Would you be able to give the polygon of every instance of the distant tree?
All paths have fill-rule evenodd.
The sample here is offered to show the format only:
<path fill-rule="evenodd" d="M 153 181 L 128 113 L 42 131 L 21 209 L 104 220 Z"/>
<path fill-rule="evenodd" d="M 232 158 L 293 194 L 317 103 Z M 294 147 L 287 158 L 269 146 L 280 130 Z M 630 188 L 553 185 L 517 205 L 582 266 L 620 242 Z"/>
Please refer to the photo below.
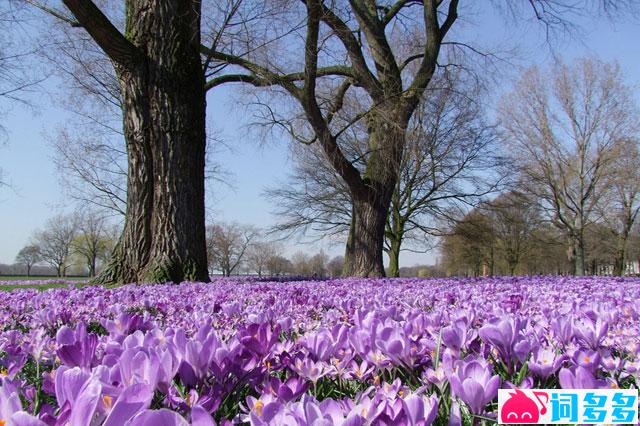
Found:
<path fill-rule="evenodd" d="M 267 273 L 271 276 L 279 276 L 283 275 L 290 274 L 295 270 L 291 261 L 285 257 L 281 255 L 274 255 L 269 258 L 266 265 L 266 269 Z"/>
<path fill-rule="evenodd" d="M 20 250 L 16 257 L 16 262 L 25 266 L 27 276 L 30 276 L 32 266 L 36 264 L 42 260 L 39 245 L 31 244 L 26 246 Z"/>
<path fill-rule="evenodd" d="M 73 243 L 78 231 L 78 223 L 76 217 L 72 215 L 58 215 L 48 220 L 43 230 L 36 232 L 34 238 L 34 245 L 39 246 L 42 260 L 51 266 L 55 269 L 58 277 L 64 277 L 70 264 L 69 262 L 72 251 Z"/>
<path fill-rule="evenodd" d="M 322 250 L 320 252 L 310 257 L 307 264 L 310 272 L 311 276 L 319 278 L 326 277 L 327 273 L 327 266 L 329 259 L 327 254 Z"/>
<path fill-rule="evenodd" d="M 450 232 L 443 238 L 442 249 L 445 267 L 451 275 L 480 276 L 485 274 L 493 275 L 495 266 L 495 233 L 491 219 L 479 209 L 474 209 L 468 213 L 461 219 L 456 222 Z"/>
<path fill-rule="evenodd" d="M 294 275 L 301 276 L 309 276 L 312 274 L 311 269 L 309 263 L 310 256 L 306 253 L 302 251 L 296 251 L 291 257 L 292 271 Z"/>
<path fill-rule="evenodd" d="M 328 274 L 332 277 L 337 277 L 341 276 L 343 270 L 344 264 L 344 256 L 335 256 L 326 264 Z"/>
<path fill-rule="evenodd" d="M 538 205 L 521 193 L 515 192 L 509 192 L 498 197 L 484 206 L 484 213 L 491 219 L 498 255 L 506 262 L 509 275 L 514 275 L 519 265 L 532 248 L 535 242 L 534 237 L 534 231 L 538 228 L 542 221 Z"/>
<path fill-rule="evenodd" d="M 77 218 L 78 224 L 78 232 L 73 242 L 73 251 L 77 254 L 82 257 L 86 265 L 90 277 L 96 276 L 96 268 L 98 260 L 105 257 L 105 253 L 109 251 L 111 242 L 107 233 L 108 225 L 104 216 L 94 211 L 85 211 L 82 215 Z"/>
<path fill-rule="evenodd" d="M 613 259 L 613 274 L 619 276 L 624 275 L 627 256 L 627 249 L 632 230 L 636 223 L 640 208 L 640 152 L 638 139 L 630 139 L 621 141 L 619 147 L 620 151 L 615 155 L 611 165 L 612 171 L 608 174 L 604 185 L 605 189 L 601 201 L 597 207 L 599 215 L 616 240 Z"/>
<path fill-rule="evenodd" d="M 260 277 L 268 270 L 269 261 L 274 257 L 279 255 L 281 249 L 277 243 L 266 241 L 256 241 L 249 246 L 246 256 L 246 262 L 249 270 L 255 273 Z"/>
<path fill-rule="evenodd" d="M 568 257 L 573 266 L 573 275 L 585 274 L 585 231 L 596 219 L 595 210 L 606 189 L 605 184 L 614 165 L 621 141 L 632 139 L 637 130 L 637 111 L 630 88 L 625 84 L 619 66 L 589 58 L 577 60 L 573 65 L 557 64 L 545 74 L 534 67 L 524 73 L 511 93 L 504 97 L 499 108 L 499 118 L 503 132 L 503 139 L 521 176 L 523 188 L 539 200 L 553 223 L 566 234 L 569 244 Z"/>
<path fill-rule="evenodd" d="M 329 259 L 325 252 L 323 250 L 313 255 L 309 255 L 308 253 L 301 251 L 295 252 L 292 256 L 291 261 L 293 268 L 293 272 L 295 275 L 309 277 L 325 277 L 327 274 L 327 266 Z"/>
<path fill-rule="evenodd" d="M 210 269 L 221 271 L 224 276 L 229 276 L 240 267 L 251 244 L 259 234 L 257 228 L 247 225 L 241 225 L 237 223 L 219 223 L 207 227 L 207 255 Z"/>

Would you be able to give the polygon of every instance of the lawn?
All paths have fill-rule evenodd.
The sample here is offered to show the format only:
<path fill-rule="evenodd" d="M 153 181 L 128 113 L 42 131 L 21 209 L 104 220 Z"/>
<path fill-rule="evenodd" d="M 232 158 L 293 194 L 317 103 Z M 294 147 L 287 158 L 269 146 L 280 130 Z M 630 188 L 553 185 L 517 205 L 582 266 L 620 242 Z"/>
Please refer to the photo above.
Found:
<path fill-rule="evenodd" d="M 0 370 L 4 376 L 0 394 L 5 418 L 37 418 L 50 424 L 82 424 L 79 419 L 92 419 L 93 424 L 129 424 L 198 425 L 245 423 L 257 425 L 366 424 L 466 424 L 491 423 L 496 415 L 498 388 L 626 388 L 638 386 L 640 345 L 639 341 L 640 279 L 538 277 L 534 278 L 450 279 L 340 279 L 318 282 L 259 282 L 249 279 L 219 279 L 210 284 L 186 283 L 179 285 L 129 286 L 107 289 L 98 286 L 53 288 L 39 292 L 27 287 L 7 293 L 0 302 Z"/>
<path fill-rule="evenodd" d="M 82 276 L 70 276 L 61 278 L 54 276 L 8 276 L 0 275 L 0 282 L 7 281 L 18 281 L 23 282 L 37 280 L 35 281 L 50 280 L 54 280 L 77 281 L 83 281 L 88 279 L 88 277 Z"/>
<path fill-rule="evenodd" d="M 61 278 L 46 276 L 0 276 L 0 291 L 9 291 L 22 288 L 33 288 L 39 290 L 44 290 L 54 288 L 68 287 L 69 285 L 80 286 L 87 281 L 88 277 L 69 277 Z"/>

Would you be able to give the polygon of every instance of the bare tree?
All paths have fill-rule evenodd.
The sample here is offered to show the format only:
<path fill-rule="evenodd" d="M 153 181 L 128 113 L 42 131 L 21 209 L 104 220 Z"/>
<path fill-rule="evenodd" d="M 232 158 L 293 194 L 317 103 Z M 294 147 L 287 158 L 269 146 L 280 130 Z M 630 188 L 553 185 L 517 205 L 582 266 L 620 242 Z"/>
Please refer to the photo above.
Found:
<path fill-rule="evenodd" d="M 496 249 L 507 265 L 508 275 L 514 275 L 518 267 L 526 256 L 530 254 L 536 243 L 535 231 L 542 222 L 539 206 L 524 195 L 516 191 L 512 191 L 501 195 L 494 200 L 487 203 L 484 212 L 491 220 L 494 234 Z"/>
<path fill-rule="evenodd" d="M 525 190 L 539 198 L 554 224 L 565 232 L 569 242 L 568 256 L 573 265 L 573 274 L 583 275 L 585 271 L 585 230 L 595 219 L 595 209 L 603 194 L 607 176 L 611 171 L 621 143 L 636 134 L 637 110 L 617 64 L 607 64 L 595 59 L 581 59 L 571 66 L 560 63 L 543 75 L 537 68 L 531 68 L 524 73 L 511 93 L 504 98 L 499 108 L 499 115 L 504 134 L 504 141 L 520 171 Z"/>
<path fill-rule="evenodd" d="M 608 175 L 604 185 L 605 191 L 598 207 L 598 212 L 604 223 L 616 240 L 615 247 L 613 275 L 624 276 L 626 265 L 626 255 L 628 243 L 640 209 L 640 161 L 640 152 L 637 139 L 621 141 L 619 148 L 620 150 L 614 158 L 611 166 L 612 170 Z"/>
<path fill-rule="evenodd" d="M 246 262 L 249 270 L 256 273 L 260 278 L 268 270 L 268 266 L 271 259 L 276 256 L 279 256 L 282 251 L 278 243 L 267 241 L 254 241 L 249 247 L 246 254 Z"/>
<path fill-rule="evenodd" d="M 451 219 L 451 212 L 477 205 L 487 196 L 499 190 L 504 179 L 503 159 L 497 149 L 494 128 L 487 124 L 483 113 L 484 107 L 480 100 L 484 95 L 477 82 L 464 81 L 464 77 L 457 72 L 445 72 L 438 78 L 432 81 L 436 84 L 430 89 L 414 114 L 407 136 L 406 145 L 399 179 L 391 200 L 390 214 L 387 220 L 385 235 L 385 250 L 389 257 L 389 276 L 399 277 L 399 259 L 401 250 L 419 251 L 416 242 L 425 244 L 428 236 L 441 236 L 442 232 L 439 227 L 442 222 Z"/>
<path fill-rule="evenodd" d="M 108 235 L 108 225 L 105 217 L 94 211 L 87 210 L 82 215 L 77 218 L 78 224 L 78 232 L 73 242 L 73 252 L 81 256 L 85 262 L 90 277 L 96 276 L 96 269 L 98 260 L 105 257 L 105 253 L 109 251 L 110 241 Z"/>
<path fill-rule="evenodd" d="M 24 35 L 21 27 L 22 23 L 18 18 L 18 9 L 22 6 L 6 1 L 0 4 L 0 38 L 2 42 L 0 46 L 0 149 L 5 143 L 5 128 L 3 122 L 12 105 L 17 104 L 31 106 L 28 97 L 44 79 L 35 72 L 31 62 L 38 48 L 25 48 Z M 7 178 L 0 167 L 0 187 L 10 186 Z"/>
<path fill-rule="evenodd" d="M 335 256 L 326 264 L 328 274 L 332 277 L 337 277 L 341 276 L 344 266 L 344 256 Z"/>
<path fill-rule="evenodd" d="M 319 0 L 308 0 L 304 2 L 280 2 L 290 18 L 289 22 L 268 23 L 271 27 L 262 30 L 282 33 L 290 51 L 304 52 L 304 61 L 273 53 L 269 54 L 254 43 L 253 27 L 235 44 L 209 51 L 210 56 L 240 70 L 237 75 L 227 75 L 211 83 L 235 81 L 261 86 L 278 84 L 286 96 L 295 101 L 294 117 L 284 117 L 266 104 L 266 115 L 299 142 L 320 145 L 325 158 L 349 189 L 353 210 L 351 217 L 353 230 L 346 251 L 346 270 L 349 275 L 384 276 L 383 243 L 390 203 L 399 178 L 399 172 L 406 145 L 406 133 L 412 117 L 438 66 L 452 65 L 441 63 L 441 51 L 470 48 L 468 44 L 450 39 L 451 30 L 458 18 L 459 0 L 417 2 L 402 0 L 390 2 L 356 0 L 326 4 Z M 562 22 L 568 12 L 584 11 L 585 3 L 555 0 L 522 1 L 548 28 Z M 367 142 L 363 168 L 357 167 L 342 143 L 341 136 L 353 124 L 361 121 L 366 130 Z M 349 97 L 360 99 L 361 109 L 354 115 L 341 115 L 344 100 Z M 403 40 L 406 48 L 401 50 L 395 40 Z M 306 22 L 304 29 L 299 28 L 299 22 Z M 303 126 L 303 131 L 297 131 L 296 125 Z"/>
<path fill-rule="evenodd" d="M 250 246 L 259 233 L 256 228 L 248 225 L 242 225 L 235 223 L 219 223 L 207 227 L 207 250 L 209 267 L 214 270 L 222 271 L 223 276 L 229 276 L 236 271 L 244 260 Z"/>
<path fill-rule="evenodd" d="M 43 230 L 35 233 L 34 238 L 34 245 L 39 246 L 42 260 L 55 269 L 58 277 L 62 277 L 66 276 L 67 269 L 70 267 L 69 260 L 72 253 L 73 243 L 78 231 L 78 223 L 75 215 L 58 215 L 48 220 Z"/>
<path fill-rule="evenodd" d="M 281 255 L 274 255 L 269 258 L 266 266 L 266 270 L 270 276 L 279 276 L 292 273 L 293 271 L 293 266 L 291 261 L 285 257 Z"/>
<path fill-rule="evenodd" d="M 498 153 L 494 129 L 485 122 L 480 101 L 483 92 L 475 81 L 466 81 L 460 72 L 443 70 L 435 80 L 435 86 L 428 90 L 413 116 L 406 135 L 405 148 L 396 187 L 392 196 L 385 228 L 385 248 L 390 260 L 388 275 L 399 276 L 399 259 L 401 250 L 423 251 L 427 235 L 441 235 L 437 228 L 439 220 L 447 217 L 454 208 L 476 205 L 486 196 L 499 189 L 502 178 L 500 167 L 504 161 Z M 323 153 L 316 148 L 294 148 L 294 170 L 287 184 L 268 189 L 265 194 L 278 206 L 276 214 L 281 220 L 273 230 L 286 233 L 309 230 L 320 235 L 348 235 L 350 245 L 354 237 L 351 233 L 352 202 L 349 188 L 325 160 Z M 364 159 L 367 143 L 354 136 L 343 144 L 357 158 Z M 361 160 L 353 162 L 363 169 L 367 166 Z"/>
<path fill-rule="evenodd" d="M 486 275 L 494 275 L 496 255 L 495 234 L 492 221 L 479 209 L 473 209 L 455 222 L 450 232 L 444 235 L 441 249 L 444 259 L 445 267 L 451 275 L 477 276 Z"/>
<path fill-rule="evenodd" d="M 83 53 L 98 52 L 107 68 L 92 68 L 87 75 L 96 76 L 93 71 L 105 69 L 110 79 L 78 79 L 76 83 L 91 82 L 85 89 L 100 92 L 107 91 L 108 82 L 114 82 L 122 108 L 123 134 L 127 159 L 126 200 L 126 217 L 121 237 L 110 262 L 98 278 L 98 282 L 179 282 L 186 279 L 208 281 L 205 229 L 206 92 L 215 86 L 206 82 L 223 70 L 203 51 L 214 49 L 226 42 L 223 33 L 262 12 L 264 8 L 256 7 L 256 13 L 237 15 L 239 1 L 232 0 L 205 4 L 198 0 L 183 1 L 163 0 L 154 3 L 130 1 L 101 2 L 99 7 L 92 0 L 19 0 L 34 10 L 43 11 L 67 27 L 63 37 L 70 34 Z"/>
<path fill-rule="evenodd" d="M 25 266 L 26 270 L 26 275 L 30 276 L 31 272 L 31 268 L 42 260 L 41 252 L 40 247 L 34 244 L 30 244 L 22 248 L 18 253 L 16 257 L 16 262 Z"/>

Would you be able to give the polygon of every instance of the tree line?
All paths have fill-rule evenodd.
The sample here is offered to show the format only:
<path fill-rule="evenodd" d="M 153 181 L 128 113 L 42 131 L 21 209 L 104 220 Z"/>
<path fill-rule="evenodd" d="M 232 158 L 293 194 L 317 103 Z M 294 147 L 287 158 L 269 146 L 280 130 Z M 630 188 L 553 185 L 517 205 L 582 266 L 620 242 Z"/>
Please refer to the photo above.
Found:
<path fill-rule="evenodd" d="M 637 260 L 638 227 L 636 221 L 640 209 L 639 124 L 640 111 L 634 99 L 635 92 L 626 82 L 618 65 L 593 58 L 582 58 L 569 65 L 559 62 L 545 71 L 533 66 L 524 72 L 511 91 L 502 98 L 497 111 L 499 132 L 512 172 L 512 191 L 476 207 L 455 224 L 444 239 L 443 255 L 451 270 L 479 275 L 479 267 L 488 268 L 488 273 L 567 273 L 577 275 L 605 273 L 624 275 L 629 259 Z"/>
<path fill-rule="evenodd" d="M 383 255 L 385 249 L 395 263 L 404 240 L 444 229 L 439 221 L 454 218 L 454 211 L 476 203 L 502 185 L 502 179 L 487 179 L 484 172 L 496 135 L 482 115 L 481 93 L 473 79 L 484 70 L 469 70 L 468 56 L 492 57 L 491 53 L 461 37 L 459 16 L 471 13 L 471 2 L 457 0 L 324 2 L 320 0 L 259 2 L 236 0 L 213 2 L 160 0 L 152 3 L 135 1 L 101 3 L 102 10 L 92 0 L 9 1 L 18 13 L 50 17 L 51 37 L 60 41 L 56 54 L 44 49 L 54 64 L 65 58 L 61 73 L 82 92 L 120 111 L 121 157 L 126 159 L 126 177 L 116 198 L 125 215 L 122 232 L 109 261 L 96 281 L 105 283 L 208 280 L 205 193 L 207 144 L 206 94 L 224 84 L 236 83 L 251 87 L 266 127 L 280 130 L 309 150 L 304 154 L 316 157 L 335 177 L 348 204 L 340 221 L 346 229 L 344 275 L 384 276 Z M 632 12 L 636 2 L 539 0 L 486 3 L 505 19 L 522 20 L 533 17 L 547 33 L 570 26 L 571 19 L 598 11 L 612 17 L 616 11 Z M 592 206 L 581 199 L 590 193 L 591 165 L 578 166 L 580 193 L 577 200 L 548 189 L 540 193 L 556 211 L 554 220 L 570 230 L 575 265 L 584 264 L 584 234 Z M 533 180 L 557 173 L 547 165 L 539 172 L 533 167 L 529 179 Z M 513 138 L 514 148 L 526 159 L 534 155 L 524 149 L 530 145 Z M 589 130 L 573 122 L 577 135 Z M 96 171 L 74 166 L 78 174 Z"/>
<path fill-rule="evenodd" d="M 30 242 L 19 251 L 13 265 L 4 265 L 1 272 L 5 274 L 31 276 L 32 270 L 36 269 L 38 275 L 50 275 L 52 270 L 57 277 L 65 277 L 70 274 L 94 277 L 107 265 L 117 241 L 120 227 L 107 218 L 94 211 L 81 214 L 60 214 L 49 219 L 42 229 L 33 232 Z M 281 242 L 272 240 L 261 230 L 255 226 L 229 222 L 221 222 L 207 225 L 207 265 L 209 274 L 226 276 L 239 275 L 254 275 L 260 277 L 335 277 L 341 275 L 344 261 L 342 255 L 331 258 L 322 250 L 315 253 L 309 250 L 295 252 L 288 258 Z"/>

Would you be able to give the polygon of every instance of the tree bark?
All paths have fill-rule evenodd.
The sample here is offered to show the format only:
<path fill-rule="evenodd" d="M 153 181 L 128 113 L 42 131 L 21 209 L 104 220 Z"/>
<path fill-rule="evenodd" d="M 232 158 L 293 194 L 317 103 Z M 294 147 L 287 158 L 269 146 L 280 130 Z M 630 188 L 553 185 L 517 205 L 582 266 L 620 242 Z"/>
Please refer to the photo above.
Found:
<path fill-rule="evenodd" d="M 402 242 L 401 237 L 399 238 L 394 236 L 390 240 L 390 245 L 388 253 L 389 259 L 389 277 L 400 277 L 399 268 L 399 260 L 401 244 Z"/>
<path fill-rule="evenodd" d="M 96 273 L 96 257 L 94 254 L 90 260 L 89 269 L 89 276 L 91 277 L 95 277 Z"/>
<path fill-rule="evenodd" d="M 346 247 L 345 256 L 344 275 L 349 276 L 374 277 L 386 277 L 384 266 L 383 257 L 385 230 L 391 202 L 391 198 L 397 181 L 398 168 L 404 145 L 404 128 L 398 127 L 390 128 L 389 122 L 395 115 L 393 111 L 387 114 L 382 113 L 377 115 L 384 118 L 374 118 L 369 128 L 369 146 L 370 154 L 361 184 L 349 186 L 352 203 L 352 213 L 349 236 Z"/>
<path fill-rule="evenodd" d="M 345 259 L 345 276 L 371 277 L 385 277 L 383 258 L 384 232 L 388 211 L 388 201 L 386 205 L 379 197 L 354 194 L 352 226 L 353 231 L 347 248 L 348 255 Z"/>
<path fill-rule="evenodd" d="M 392 103 L 374 109 L 370 116 L 368 126 L 368 147 L 370 152 L 361 185 L 349 185 L 352 202 L 352 221 L 346 250 L 344 271 L 346 276 L 380 277 L 386 276 L 383 261 L 385 230 L 394 190 L 397 184 L 399 170 L 405 144 L 405 134 L 409 117 L 402 113 L 402 105 Z"/>
<path fill-rule="evenodd" d="M 625 260 L 626 256 L 626 245 L 628 237 L 627 233 L 624 233 L 618 237 L 618 241 L 615 258 L 614 259 L 614 266 L 613 275 L 618 276 L 624 276 L 626 264 Z"/>
<path fill-rule="evenodd" d="M 150 282 L 179 282 L 186 280 L 208 281 L 204 219 L 205 109 L 205 83 L 200 56 L 200 5 L 199 1 L 129 0 L 127 4 L 126 38 L 141 53 L 126 61 L 114 61 L 123 99 L 124 130 L 128 156 L 127 210 L 124 229 L 111 261 L 96 281 L 103 283 Z"/>
<path fill-rule="evenodd" d="M 572 270 L 572 274 L 575 276 L 585 276 L 585 256 L 584 243 L 582 238 L 578 235 L 570 234 L 569 239 L 569 260 L 571 264 Z"/>

